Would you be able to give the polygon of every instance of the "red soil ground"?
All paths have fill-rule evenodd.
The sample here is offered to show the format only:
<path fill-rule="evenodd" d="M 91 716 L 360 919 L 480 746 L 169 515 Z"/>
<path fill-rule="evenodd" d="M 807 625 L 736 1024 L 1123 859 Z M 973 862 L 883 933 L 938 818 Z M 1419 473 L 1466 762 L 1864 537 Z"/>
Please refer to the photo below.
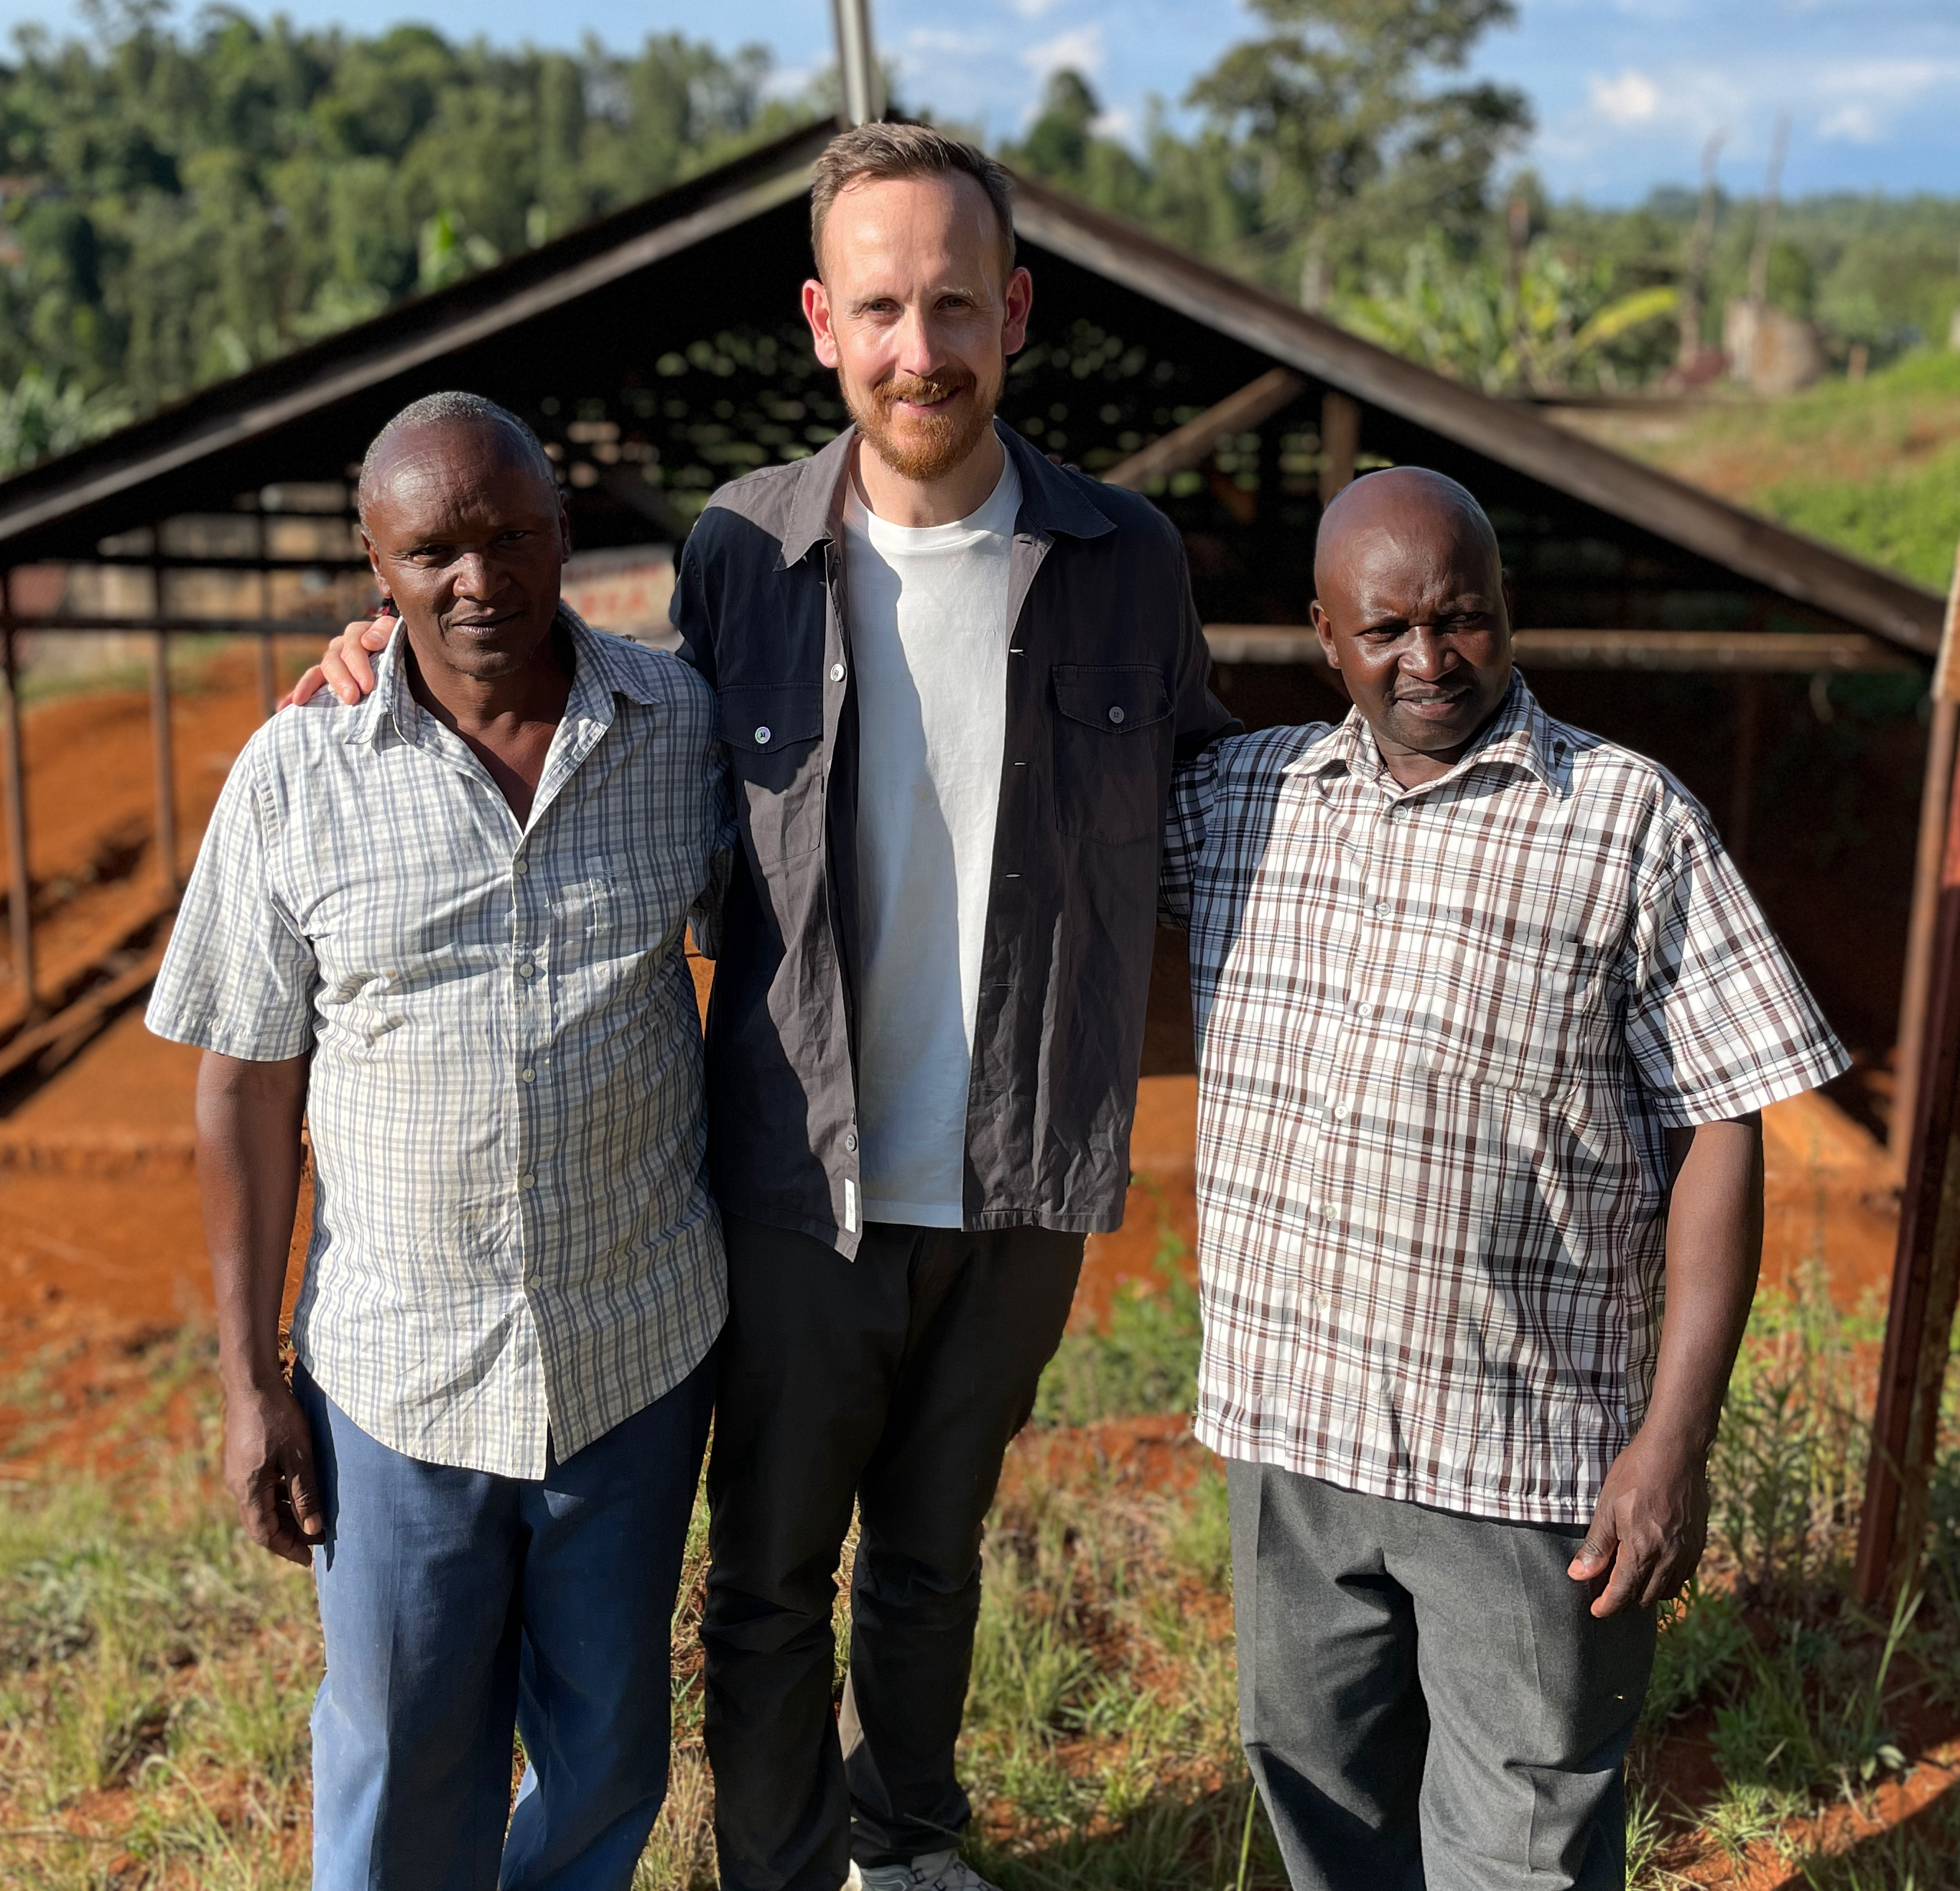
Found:
<path fill-rule="evenodd" d="M 138 1425 L 174 1428 L 188 1418 L 181 1400 L 155 1410 L 150 1352 L 172 1335 L 207 1329 L 211 1300 L 190 1148 L 196 1054 L 151 1038 L 131 1010 L 70 1065 L 0 1118 L 0 1482 L 20 1482 L 39 1460 L 108 1466 L 121 1461 Z M 39 944 L 45 979 L 82 962 L 155 899 L 146 698 L 129 690 L 59 702 L 30 715 L 27 743 Z M 1825 1098 L 1810 1096 L 1767 1112 L 1767 1278 L 1784 1283 L 1815 1267 L 1847 1310 L 1882 1303 L 1897 1232 L 1897 1174 L 1868 1132 Z M 1166 1232 L 1176 1238 L 1179 1265 L 1195 1269 L 1195 1078 L 1172 1074 L 1144 1078 L 1132 1150 L 1136 1175 L 1121 1230 L 1090 1240 L 1074 1320 L 1098 1321 L 1125 1281 L 1153 1283 Z M 1209 1466 L 1182 1418 L 1135 1419 L 1023 1438 L 1010 1463 L 1006 1488 L 1085 1478 L 1131 1493 L 1187 1485 Z M 243 660 L 208 668 L 177 700 L 176 778 L 185 868 L 228 767 L 258 721 L 256 687 Z M 1921 1810 L 1960 1775 L 1960 1746 L 1929 1728 L 1923 1763 L 1903 1783 L 1882 1787 L 1867 1813 L 1845 1807 L 1820 1815 L 1820 1833 L 1839 1849 Z M 1787 1882 L 1787 1868 L 1752 1858 L 1743 1870 L 1694 1869 L 1695 1878 L 1758 1891 Z M 1713 1766 L 1692 1738 L 1669 1743 L 1691 1799 L 1696 1768 Z M 0 983 L 0 1033 L 18 1016 L 11 989 Z M 696 961 L 697 985 L 705 1001 L 708 967 Z"/>
<path fill-rule="evenodd" d="M 35 1339 L 128 1334 L 200 1313 L 209 1304 L 189 1146 L 195 1054 L 151 1039 L 132 1011 L 58 1075 L 0 1119 L 0 1342 L 14 1358 Z M 155 898 L 151 768 L 145 693 L 126 689 L 56 701 L 28 713 L 26 743 L 38 949 L 44 980 Z M 1811 1096 L 1776 1106 L 1766 1117 L 1769 1200 L 1765 1273 L 1786 1280 L 1806 1263 L 1820 1263 L 1838 1302 L 1849 1309 L 1884 1293 L 1896 1230 L 1896 1176 L 1869 1134 L 1823 1098 Z M 1195 1265 L 1195 1079 L 1166 1074 L 1144 1079 L 1133 1144 L 1134 1183 L 1121 1230 L 1090 1240 L 1074 1318 L 1097 1321 L 1122 1281 L 1152 1282 L 1166 1230 L 1182 1244 L 1183 1265 Z M 181 871 L 187 868 L 228 767 L 259 721 L 256 686 L 249 652 L 189 670 L 180 680 L 173 719 Z M 0 984 L 0 1032 L 18 1015 L 11 982 Z M 294 670 L 306 653 L 295 645 L 282 667 Z M 706 966 L 695 965 L 705 997 Z"/>

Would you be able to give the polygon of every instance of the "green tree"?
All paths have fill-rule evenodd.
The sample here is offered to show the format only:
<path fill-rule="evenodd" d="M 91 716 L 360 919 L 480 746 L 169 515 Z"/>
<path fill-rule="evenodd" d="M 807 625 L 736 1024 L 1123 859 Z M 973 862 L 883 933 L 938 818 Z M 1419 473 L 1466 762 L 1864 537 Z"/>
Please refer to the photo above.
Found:
<path fill-rule="evenodd" d="M 1252 10 L 1270 30 L 1230 50 L 1189 94 L 1259 177 L 1259 214 L 1246 239 L 1258 273 L 1318 306 L 1335 286 L 1433 228 L 1466 254 L 1481 238 L 1492 174 L 1529 129 L 1531 116 L 1522 93 L 1485 82 L 1437 85 L 1438 76 L 1460 71 L 1481 36 L 1516 17 L 1513 0 L 1251 0 Z"/>
<path fill-rule="evenodd" d="M 457 44 L 425 27 L 400 26 L 373 37 L 307 30 L 214 7 L 179 32 L 154 0 L 96 11 L 91 43 L 21 30 L 0 72 L 0 387 L 18 384 L 30 368 L 65 390 L 122 387 L 138 409 L 170 399 L 657 190 L 804 116 L 800 102 L 765 99 L 768 56 L 756 48 L 728 57 L 674 35 L 651 37 L 632 56 L 588 43 L 577 56 Z"/>

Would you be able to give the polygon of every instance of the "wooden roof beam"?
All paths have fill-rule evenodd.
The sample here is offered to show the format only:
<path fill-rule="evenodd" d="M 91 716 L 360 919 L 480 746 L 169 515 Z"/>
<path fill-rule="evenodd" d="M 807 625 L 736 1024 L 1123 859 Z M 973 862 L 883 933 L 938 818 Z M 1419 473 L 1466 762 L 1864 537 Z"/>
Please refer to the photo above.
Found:
<path fill-rule="evenodd" d="M 1779 673 L 1808 675 L 1831 672 L 1907 671 L 1920 667 L 1911 658 L 1881 638 L 1860 634 L 1611 629 L 1521 629 L 1513 632 L 1513 648 L 1519 661 L 1544 669 L 1597 669 L 1722 673 Z M 1319 638 L 1309 626 L 1222 624 L 1206 625 L 1204 632 L 1214 661 L 1222 664 L 1325 664 Z"/>
<path fill-rule="evenodd" d="M 1225 438 L 1257 428 L 1300 397 L 1307 385 L 1300 375 L 1285 368 L 1275 368 L 1117 464 L 1102 476 L 1103 482 L 1132 491 L 1141 491 L 1153 481 L 1203 465 Z"/>

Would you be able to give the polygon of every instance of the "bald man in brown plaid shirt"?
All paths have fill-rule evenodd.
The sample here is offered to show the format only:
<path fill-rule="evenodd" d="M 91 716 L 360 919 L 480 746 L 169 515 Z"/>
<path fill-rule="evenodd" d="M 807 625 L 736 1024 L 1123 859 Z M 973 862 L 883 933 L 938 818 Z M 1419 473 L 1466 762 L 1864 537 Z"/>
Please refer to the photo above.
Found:
<path fill-rule="evenodd" d="M 1652 1663 L 1655 1606 L 1691 1574 L 1706 1536 L 1706 1464 L 1761 1254 L 1761 1107 L 1828 1079 L 1847 1061 L 1694 801 L 1659 766 L 1547 717 L 1513 668 L 1495 535 L 1470 494 L 1437 475 L 1402 468 L 1357 482 L 1328 511 L 1317 552 L 1315 626 L 1355 705 L 1347 721 L 1225 740 L 1179 772 L 1163 879 L 1166 918 L 1189 928 L 1199 1051 L 1198 1220 L 1206 1326 L 1198 1428 L 1230 1463 L 1243 1740 L 1297 1891 L 1620 1885 L 1624 1876 L 1621 1765 Z"/>

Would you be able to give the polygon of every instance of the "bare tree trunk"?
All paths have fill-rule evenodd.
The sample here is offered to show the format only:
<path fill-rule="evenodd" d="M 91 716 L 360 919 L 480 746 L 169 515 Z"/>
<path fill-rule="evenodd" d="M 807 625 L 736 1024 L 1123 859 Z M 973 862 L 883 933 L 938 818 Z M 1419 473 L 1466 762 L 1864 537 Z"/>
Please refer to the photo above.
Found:
<path fill-rule="evenodd" d="M 1712 244 L 1717 199 L 1717 167 L 1720 154 L 1729 135 L 1726 129 L 1717 132 L 1707 140 L 1702 154 L 1702 178 L 1697 219 L 1691 236 L 1682 287 L 1678 368 L 1684 375 L 1692 372 L 1700 359 L 1703 345 L 1704 294 L 1707 269 Z"/>

